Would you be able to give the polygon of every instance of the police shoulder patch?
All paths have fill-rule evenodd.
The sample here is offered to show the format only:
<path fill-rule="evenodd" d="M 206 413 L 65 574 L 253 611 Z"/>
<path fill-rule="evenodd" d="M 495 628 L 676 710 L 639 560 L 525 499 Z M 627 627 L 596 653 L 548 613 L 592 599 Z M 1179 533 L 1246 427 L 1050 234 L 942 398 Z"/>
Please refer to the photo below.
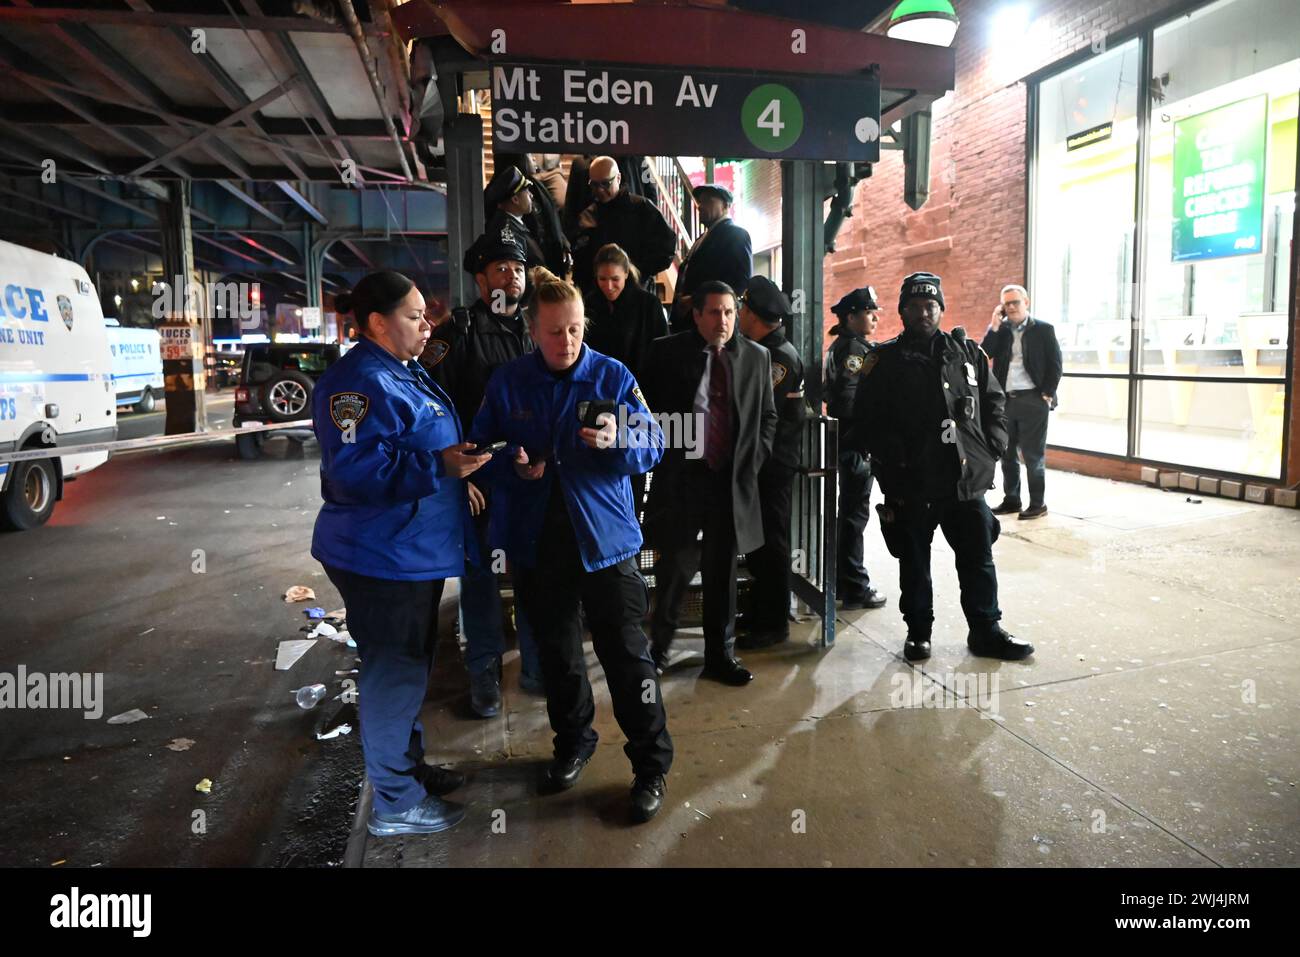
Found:
<path fill-rule="evenodd" d="M 780 384 L 786 377 L 788 373 L 788 368 L 779 362 L 773 361 L 771 365 L 772 381 L 774 387 Z"/>
<path fill-rule="evenodd" d="M 847 372 L 851 374 L 856 374 L 862 369 L 864 356 L 854 354 L 849 356 L 845 359 L 844 366 Z"/>
<path fill-rule="evenodd" d="M 421 357 L 421 363 L 427 369 L 434 368 L 450 351 L 451 347 L 449 342 L 441 339 L 430 339 Z"/>
<path fill-rule="evenodd" d="M 343 392 L 332 395 L 330 399 L 330 413 L 332 421 L 341 431 L 358 425 L 367 413 L 370 399 L 360 392 Z"/>
<path fill-rule="evenodd" d="M 648 403 L 638 385 L 634 385 L 633 389 L 633 393 L 647 411 L 651 411 L 649 409 Z"/>

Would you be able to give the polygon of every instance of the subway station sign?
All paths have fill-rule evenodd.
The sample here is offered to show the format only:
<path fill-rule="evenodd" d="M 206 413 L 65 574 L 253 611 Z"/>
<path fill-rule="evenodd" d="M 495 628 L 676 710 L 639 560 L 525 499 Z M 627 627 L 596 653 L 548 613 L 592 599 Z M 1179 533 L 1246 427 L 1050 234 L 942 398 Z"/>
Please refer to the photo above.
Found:
<path fill-rule="evenodd" d="M 1172 261 L 1187 262 L 1259 253 L 1263 251 L 1265 153 L 1267 129 L 1267 95 L 1260 95 L 1174 122 L 1173 171 L 1173 218 Z"/>
<path fill-rule="evenodd" d="M 543 64 L 499 64 L 492 69 L 493 140 L 495 149 L 511 152 L 602 153 L 645 155 L 687 155 L 874 162 L 879 160 L 880 85 L 877 72 L 843 77 L 711 72 L 686 68 L 649 69 L 613 66 L 580 67 Z"/>

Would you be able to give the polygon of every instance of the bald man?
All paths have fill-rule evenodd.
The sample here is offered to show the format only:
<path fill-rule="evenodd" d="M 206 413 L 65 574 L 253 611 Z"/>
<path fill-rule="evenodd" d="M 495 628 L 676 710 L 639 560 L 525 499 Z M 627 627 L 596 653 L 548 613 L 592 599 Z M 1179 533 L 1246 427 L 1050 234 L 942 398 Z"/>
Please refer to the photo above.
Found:
<path fill-rule="evenodd" d="M 574 281 L 585 294 L 597 289 L 592 261 L 597 250 L 609 243 L 616 243 L 625 250 L 640 272 L 647 287 L 653 288 L 654 277 L 670 264 L 676 248 L 675 234 L 655 205 L 644 198 L 629 192 L 623 183 L 618 164 L 612 157 L 600 156 L 592 161 L 588 170 L 589 184 L 595 201 L 580 214 L 578 235 L 573 247 Z"/>

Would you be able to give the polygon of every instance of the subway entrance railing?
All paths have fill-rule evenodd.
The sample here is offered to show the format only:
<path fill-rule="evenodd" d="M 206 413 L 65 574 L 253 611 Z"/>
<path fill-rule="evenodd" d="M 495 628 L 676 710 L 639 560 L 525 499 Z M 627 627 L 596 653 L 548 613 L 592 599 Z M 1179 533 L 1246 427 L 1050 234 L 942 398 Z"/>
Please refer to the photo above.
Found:
<path fill-rule="evenodd" d="M 837 419 L 819 415 L 809 417 L 805 423 L 800 460 L 792 495 L 792 581 L 794 594 L 822 618 L 820 645 L 825 649 L 833 646 L 835 639 L 835 589 L 837 574 L 837 496 L 839 440 Z"/>

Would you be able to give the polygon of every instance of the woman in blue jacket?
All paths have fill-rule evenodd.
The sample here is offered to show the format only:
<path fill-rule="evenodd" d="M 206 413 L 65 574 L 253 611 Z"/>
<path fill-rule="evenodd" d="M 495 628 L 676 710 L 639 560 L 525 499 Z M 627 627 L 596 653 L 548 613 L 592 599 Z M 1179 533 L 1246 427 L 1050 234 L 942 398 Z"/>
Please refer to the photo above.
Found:
<path fill-rule="evenodd" d="M 533 298 L 527 321 L 537 350 L 496 369 L 470 433 L 481 442 L 506 441 L 511 446 L 488 471 L 493 483 L 489 539 L 510 560 L 517 596 L 537 639 L 556 753 L 547 778 L 556 791 L 572 787 L 595 750 L 594 701 L 586 670 L 579 603 L 583 606 L 633 768 L 632 811 L 635 821 L 648 821 L 661 806 L 673 751 L 656 672 L 641 625 L 647 609 L 647 589 L 636 562 L 643 541 L 634 510 L 630 477 L 652 469 L 663 454 L 663 434 L 647 408 L 634 377 L 623 364 L 584 345 L 585 320 L 581 295 L 573 286 L 541 268 L 532 271 Z M 615 411 L 593 416 L 604 402 Z"/>
<path fill-rule="evenodd" d="M 438 832 L 464 818 L 464 806 L 440 798 L 465 782 L 458 772 L 426 766 L 420 712 L 432 663 L 438 608 L 446 577 L 461 577 L 471 504 L 463 479 L 491 460 L 489 455 L 471 456 L 452 402 L 416 361 L 431 333 L 423 298 L 408 277 L 388 271 L 369 274 L 352 291 L 351 302 L 360 334 L 356 345 L 318 379 L 313 398 L 313 424 L 321 449 L 322 507 L 315 524 L 312 551 L 345 601 L 349 631 L 362 658 L 358 686 L 361 742 L 375 800 L 368 827 L 373 835 Z"/>

